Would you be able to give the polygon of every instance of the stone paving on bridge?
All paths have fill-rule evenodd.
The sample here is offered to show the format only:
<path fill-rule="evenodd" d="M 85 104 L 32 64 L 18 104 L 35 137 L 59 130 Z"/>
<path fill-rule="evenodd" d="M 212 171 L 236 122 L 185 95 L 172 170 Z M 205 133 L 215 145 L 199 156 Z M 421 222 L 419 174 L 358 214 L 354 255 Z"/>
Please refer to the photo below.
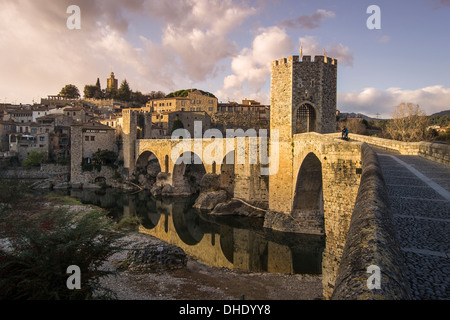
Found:
<path fill-rule="evenodd" d="M 418 156 L 407 156 L 396 153 L 374 148 L 377 152 L 387 187 L 394 219 L 398 232 L 400 245 L 405 257 L 407 276 L 409 280 L 413 299 L 422 300 L 450 299 L 450 167 Z"/>

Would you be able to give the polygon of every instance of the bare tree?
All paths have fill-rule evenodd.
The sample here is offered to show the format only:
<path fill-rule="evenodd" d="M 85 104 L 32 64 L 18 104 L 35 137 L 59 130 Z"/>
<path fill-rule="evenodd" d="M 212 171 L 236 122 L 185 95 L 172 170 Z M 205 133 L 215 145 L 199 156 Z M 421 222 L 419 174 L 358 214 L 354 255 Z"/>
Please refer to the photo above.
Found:
<path fill-rule="evenodd" d="M 418 104 L 408 103 L 402 103 L 396 107 L 391 114 L 392 118 L 386 126 L 386 132 L 389 138 L 400 141 L 411 142 L 424 141 L 429 139 L 431 133 L 427 128 L 429 124 L 429 121 L 424 112 L 420 108 Z"/>
<path fill-rule="evenodd" d="M 363 121 L 363 119 L 359 118 L 347 118 L 346 120 L 342 122 L 341 127 L 342 125 L 348 128 L 349 133 L 359 134 L 363 135 L 367 135 L 367 128 Z"/>

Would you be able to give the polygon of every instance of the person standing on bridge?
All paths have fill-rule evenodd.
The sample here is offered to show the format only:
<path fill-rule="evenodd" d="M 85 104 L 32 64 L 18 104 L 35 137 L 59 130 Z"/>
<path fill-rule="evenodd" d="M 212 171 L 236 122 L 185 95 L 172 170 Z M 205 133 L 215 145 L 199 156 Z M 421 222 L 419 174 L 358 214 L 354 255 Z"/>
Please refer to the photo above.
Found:
<path fill-rule="evenodd" d="M 348 140 L 348 128 L 344 126 L 343 128 L 342 126 L 342 132 L 341 130 L 342 134 L 342 139 L 347 140 Z"/>

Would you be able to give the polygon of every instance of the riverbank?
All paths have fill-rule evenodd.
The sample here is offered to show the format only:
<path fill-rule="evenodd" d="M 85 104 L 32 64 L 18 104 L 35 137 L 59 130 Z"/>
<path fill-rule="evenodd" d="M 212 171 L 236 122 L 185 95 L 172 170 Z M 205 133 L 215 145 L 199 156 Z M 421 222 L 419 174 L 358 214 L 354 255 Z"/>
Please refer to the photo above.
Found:
<path fill-rule="evenodd" d="M 102 285 L 115 292 L 119 300 L 239 300 L 243 298 L 247 300 L 322 300 L 322 277 L 318 275 L 312 275 L 246 272 L 234 269 L 211 267 L 196 261 L 189 257 L 185 267 L 170 271 L 143 273 L 137 273 L 125 271 L 119 271 L 116 276 L 112 276 L 102 279 Z M 121 239 L 134 245 L 162 244 L 162 241 L 152 236 L 140 233 L 134 232 Z M 126 259 L 128 250 L 122 250 L 111 257 L 105 267 L 111 270 L 117 270 L 117 264 Z"/>
<path fill-rule="evenodd" d="M 188 256 L 186 264 L 174 270 L 157 271 L 142 273 L 122 269 L 118 267 L 127 257 L 129 249 L 153 244 L 157 246 L 166 244 L 165 242 L 153 236 L 135 231 L 129 231 L 119 242 L 126 243 L 121 250 L 110 257 L 103 267 L 112 270 L 117 271 L 115 276 L 109 276 L 101 279 L 102 285 L 114 292 L 119 300 L 239 300 L 243 297 L 247 300 L 305 300 L 322 299 L 322 275 L 310 275 L 241 271 L 241 270 L 208 266 L 195 260 Z M 29 199 L 22 198 L 18 205 L 14 207 L 14 215 L 22 219 L 51 210 L 58 208 L 65 209 L 75 212 L 87 212 L 94 210 L 107 213 L 104 209 L 91 205 L 83 204 L 74 197 L 51 194 L 46 196 L 38 197 L 34 195 Z"/>

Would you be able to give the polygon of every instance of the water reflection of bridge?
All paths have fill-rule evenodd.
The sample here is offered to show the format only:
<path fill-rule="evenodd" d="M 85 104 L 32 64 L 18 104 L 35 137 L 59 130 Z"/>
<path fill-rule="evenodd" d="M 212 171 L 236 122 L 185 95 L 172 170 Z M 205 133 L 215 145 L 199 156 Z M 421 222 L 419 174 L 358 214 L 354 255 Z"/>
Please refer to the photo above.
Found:
<path fill-rule="evenodd" d="M 98 193 L 78 191 L 74 195 L 86 202 L 94 204 L 113 211 L 114 218 L 118 220 L 128 217 L 136 216 L 142 218 L 141 232 L 154 236 L 164 241 L 180 247 L 190 256 L 196 260 L 211 266 L 233 268 L 250 271 L 260 272 L 312 274 L 322 274 L 322 252 L 325 245 L 324 236 L 285 233 L 263 228 L 263 219 L 245 218 L 212 217 L 206 214 L 202 214 L 191 207 L 196 198 L 159 199 L 155 200 L 146 192 L 135 194 L 122 194 L 108 189 Z"/>
<path fill-rule="evenodd" d="M 154 236 L 162 240 L 181 247 L 188 254 L 194 258 L 208 265 L 254 271 L 262 271 L 282 273 L 321 273 L 321 257 L 324 244 L 323 237 L 307 235 L 294 235 L 277 232 L 262 228 L 262 221 L 253 219 L 251 225 L 241 219 L 241 225 L 237 226 L 236 216 L 232 219 L 219 219 L 198 213 L 192 206 L 192 201 L 187 200 L 181 201 L 156 201 L 156 212 L 147 211 L 148 220 L 144 220 L 140 231 Z M 137 215 L 142 217 L 143 212 L 137 211 Z M 235 225 L 229 225 L 233 220 Z"/>

